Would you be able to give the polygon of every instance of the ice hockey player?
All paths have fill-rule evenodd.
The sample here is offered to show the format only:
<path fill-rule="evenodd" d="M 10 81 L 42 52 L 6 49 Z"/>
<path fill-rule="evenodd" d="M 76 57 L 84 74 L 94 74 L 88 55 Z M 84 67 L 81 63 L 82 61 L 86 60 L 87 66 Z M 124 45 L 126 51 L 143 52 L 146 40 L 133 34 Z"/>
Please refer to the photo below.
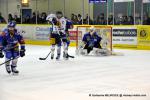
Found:
<path fill-rule="evenodd" d="M 19 57 L 24 57 L 25 55 L 25 43 L 23 37 L 18 31 L 15 27 L 16 26 L 16 22 L 15 21 L 11 21 L 10 23 L 9 21 L 7 28 L 3 30 L 1 34 L 0 35 L 0 58 L 3 58 L 4 57 L 3 53 L 3 51 L 5 55 L 5 59 L 7 63 L 5 63 L 6 70 L 10 75 L 10 73 L 17 74 L 20 72 L 16 69 L 17 65 L 17 61 Z M 13 60 L 10 60 L 11 59 Z"/>
<path fill-rule="evenodd" d="M 61 39 L 63 43 L 63 50 L 64 48 L 63 53 L 63 57 L 67 60 L 69 57 L 68 52 L 68 48 L 69 44 L 68 46 L 69 40 L 69 33 L 66 31 L 68 31 L 67 27 L 68 29 L 67 23 L 67 19 L 63 17 L 63 15 L 61 11 L 57 11 L 56 14 L 57 17 L 59 22 L 60 22 L 60 31 Z"/>
<path fill-rule="evenodd" d="M 97 33 L 95 28 L 93 26 L 91 27 L 90 28 L 90 29 L 88 33 L 84 34 L 82 41 L 82 44 L 80 48 L 82 48 L 80 52 L 82 55 L 86 55 L 90 53 L 93 49 L 101 49 L 102 48 L 100 44 L 100 43 L 102 39 Z"/>
<path fill-rule="evenodd" d="M 69 35 L 69 29 L 73 29 L 73 25 L 72 21 L 66 18 L 66 22 L 67 20 L 66 25 L 66 30 L 65 31 L 67 39 L 67 50 L 69 48 L 70 44 L 70 35 L 69 37 L 70 33 Z M 74 58 L 75 57 L 68 54 L 66 55 L 66 59 L 70 58 Z M 65 59 L 65 51 L 63 54 L 63 55 Z"/>
<path fill-rule="evenodd" d="M 67 39 L 68 46 L 69 48 L 70 42 L 69 33 L 69 29 L 73 29 L 73 25 L 72 21 L 66 18 L 65 17 L 66 21 L 66 30 L 65 31 Z M 68 56 L 70 56 L 69 53 Z"/>
<path fill-rule="evenodd" d="M 57 45 L 57 55 L 56 60 L 59 60 L 60 59 L 61 51 L 61 39 L 59 29 L 59 23 L 55 14 L 49 14 L 46 19 L 48 22 L 49 20 L 50 25 L 51 23 L 50 32 L 50 37 L 51 51 L 51 59 L 54 59 L 55 46 Z"/>

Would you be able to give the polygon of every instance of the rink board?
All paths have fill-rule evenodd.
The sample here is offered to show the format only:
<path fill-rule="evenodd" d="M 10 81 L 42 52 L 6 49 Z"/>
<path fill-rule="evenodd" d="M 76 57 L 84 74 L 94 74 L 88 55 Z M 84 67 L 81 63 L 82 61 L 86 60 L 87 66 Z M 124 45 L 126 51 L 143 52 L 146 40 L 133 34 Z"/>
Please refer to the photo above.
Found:
<path fill-rule="evenodd" d="M 118 48 L 122 48 L 129 49 L 127 48 L 134 49 L 141 49 L 150 50 L 150 26 L 146 25 L 114 25 L 116 26 L 112 26 L 113 30 L 112 36 L 113 40 L 112 42 L 113 46 L 113 47 Z M 17 27 L 23 35 L 26 41 L 26 44 L 39 45 L 50 45 L 49 40 L 49 25 L 44 25 L 26 24 L 18 24 Z M 75 28 L 71 30 L 70 31 L 70 39 L 71 41 L 70 46 L 75 46 L 76 44 L 76 36 L 77 32 L 76 29 L 76 25 Z M 4 24 L 0 24 L 0 32 L 7 26 Z M 85 34 L 84 32 L 82 35 Z"/>

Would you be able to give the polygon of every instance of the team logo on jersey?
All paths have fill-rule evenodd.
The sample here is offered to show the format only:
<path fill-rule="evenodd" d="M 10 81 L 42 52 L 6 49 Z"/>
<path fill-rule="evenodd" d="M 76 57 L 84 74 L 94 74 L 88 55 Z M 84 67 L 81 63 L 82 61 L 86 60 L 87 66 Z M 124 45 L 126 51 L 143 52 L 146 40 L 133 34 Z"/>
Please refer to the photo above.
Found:
<path fill-rule="evenodd" d="M 147 32 L 145 30 L 141 30 L 140 33 L 140 37 L 143 38 L 147 38 Z"/>

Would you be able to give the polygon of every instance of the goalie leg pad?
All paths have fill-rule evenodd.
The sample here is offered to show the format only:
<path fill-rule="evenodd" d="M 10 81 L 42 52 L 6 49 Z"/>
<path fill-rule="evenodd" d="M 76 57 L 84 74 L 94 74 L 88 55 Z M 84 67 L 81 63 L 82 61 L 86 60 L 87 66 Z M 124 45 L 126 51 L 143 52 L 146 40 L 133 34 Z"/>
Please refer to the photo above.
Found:
<path fill-rule="evenodd" d="M 99 56 L 107 56 L 111 55 L 111 52 L 107 49 L 105 49 L 93 48 L 93 54 Z"/>
<path fill-rule="evenodd" d="M 88 55 L 87 49 L 80 49 L 79 54 L 84 55 Z"/>

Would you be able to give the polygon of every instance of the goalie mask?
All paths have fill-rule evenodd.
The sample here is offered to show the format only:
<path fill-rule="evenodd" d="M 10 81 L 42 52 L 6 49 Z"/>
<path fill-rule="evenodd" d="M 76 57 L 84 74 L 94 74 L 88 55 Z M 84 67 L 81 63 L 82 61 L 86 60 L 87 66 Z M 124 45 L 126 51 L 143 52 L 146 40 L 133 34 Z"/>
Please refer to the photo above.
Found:
<path fill-rule="evenodd" d="M 48 21 L 52 24 L 56 25 L 57 23 L 57 19 L 55 14 L 49 14 L 46 19 Z"/>
<path fill-rule="evenodd" d="M 91 26 L 89 30 L 90 30 L 90 34 L 93 35 L 96 31 L 95 27 L 93 26 Z"/>
<path fill-rule="evenodd" d="M 90 32 L 95 32 L 95 30 L 96 30 L 94 26 L 91 26 L 90 28 Z"/>

